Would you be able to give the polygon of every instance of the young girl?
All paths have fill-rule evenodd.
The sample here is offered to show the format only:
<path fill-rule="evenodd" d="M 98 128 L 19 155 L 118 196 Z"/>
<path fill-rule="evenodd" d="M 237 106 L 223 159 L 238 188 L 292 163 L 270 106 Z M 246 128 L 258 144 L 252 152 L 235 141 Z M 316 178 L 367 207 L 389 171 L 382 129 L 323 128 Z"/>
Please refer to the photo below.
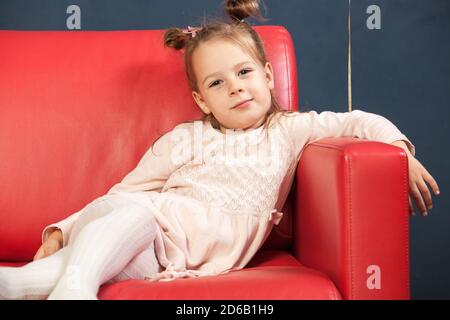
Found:
<path fill-rule="evenodd" d="M 438 186 L 433 178 L 414 157 L 415 147 L 391 122 L 381 116 L 357 110 L 346 113 L 323 112 L 319 114 L 313 111 L 306 113 L 282 111 L 275 98 L 273 68 L 266 58 L 262 42 L 258 35 L 243 19 L 252 16 L 259 17 L 258 1 L 226 1 L 227 10 L 232 22 L 213 22 L 198 28 L 168 30 L 165 35 L 165 45 L 178 49 L 185 49 L 185 67 L 193 98 L 205 116 L 201 120 L 182 123 L 156 141 L 139 162 L 136 168 L 104 195 L 64 220 L 46 227 L 42 235 L 42 244 L 31 263 L 19 268 L 0 268 L 0 297 L 8 299 L 95 299 L 100 285 L 128 279 L 141 279 L 167 281 L 182 277 L 216 275 L 243 268 L 260 248 L 270 233 L 273 225 L 278 223 L 282 217 L 281 210 L 291 187 L 296 167 L 303 149 L 310 142 L 327 137 L 352 136 L 393 144 L 404 149 L 409 158 L 409 184 L 411 196 L 424 215 L 431 208 L 432 200 L 426 181 L 438 195 Z"/>

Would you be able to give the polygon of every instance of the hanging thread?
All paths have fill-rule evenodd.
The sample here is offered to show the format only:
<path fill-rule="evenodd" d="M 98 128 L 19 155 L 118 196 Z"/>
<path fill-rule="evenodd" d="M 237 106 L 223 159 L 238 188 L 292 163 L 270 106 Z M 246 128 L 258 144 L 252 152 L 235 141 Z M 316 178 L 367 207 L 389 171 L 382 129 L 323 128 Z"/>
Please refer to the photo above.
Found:
<path fill-rule="evenodd" d="M 351 112 L 352 110 L 352 88 L 351 67 L 351 0 L 349 0 L 348 17 L 348 111 Z"/>

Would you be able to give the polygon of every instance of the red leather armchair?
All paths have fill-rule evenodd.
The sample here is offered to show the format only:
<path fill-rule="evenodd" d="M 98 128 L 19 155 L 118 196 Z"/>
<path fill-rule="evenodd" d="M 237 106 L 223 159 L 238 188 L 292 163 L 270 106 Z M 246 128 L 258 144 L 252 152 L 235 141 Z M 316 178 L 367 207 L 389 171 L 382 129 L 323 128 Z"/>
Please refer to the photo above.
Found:
<path fill-rule="evenodd" d="M 45 226 L 69 216 L 106 192 L 132 169 L 157 137 L 184 120 L 198 118 L 200 114 L 191 97 L 184 74 L 182 53 L 162 46 L 163 30 L 123 31 L 4 31 L 0 36 L 0 266 L 20 266 L 29 262 L 41 244 L 41 232 Z M 285 204 L 284 217 L 251 262 L 242 270 L 219 276 L 153 283 L 145 281 L 133 280 L 101 286 L 99 299 L 409 299 L 407 160 L 404 150 L 390 145 L 350 137 L 324 139 L 310 144 L 304 149 L 292 190 Z M 287 30 L 278 26 L 255 27 L 264 40 L 268 56 L 274 67 L 278 99 L 288 109 L 296 110 L 298 105 L 296 65 L 293 43 Z"/>

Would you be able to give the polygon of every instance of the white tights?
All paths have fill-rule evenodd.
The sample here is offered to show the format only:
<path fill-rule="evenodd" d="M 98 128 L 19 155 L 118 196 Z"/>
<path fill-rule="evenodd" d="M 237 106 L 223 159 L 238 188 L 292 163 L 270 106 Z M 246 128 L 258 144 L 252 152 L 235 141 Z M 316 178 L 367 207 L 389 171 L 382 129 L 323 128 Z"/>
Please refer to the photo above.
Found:
<path fill-rule="evenodd" d="M 0 267 L 0 299 L 97 299 L 97 293 L 100 286 L 106 283 L 112 283 L 129 279 L 143 279 L 145 275 L 162 271 L 154 252 L 154 242 L 156 235 L 156 224 L 155 219 L 148 209 L 127 199 L 116 197 L 94 202 L 95 210 L 86 210 L 80 216 L 73 227 L 67 246 L 48 257 L 31 262 L 21 267 Z"/>

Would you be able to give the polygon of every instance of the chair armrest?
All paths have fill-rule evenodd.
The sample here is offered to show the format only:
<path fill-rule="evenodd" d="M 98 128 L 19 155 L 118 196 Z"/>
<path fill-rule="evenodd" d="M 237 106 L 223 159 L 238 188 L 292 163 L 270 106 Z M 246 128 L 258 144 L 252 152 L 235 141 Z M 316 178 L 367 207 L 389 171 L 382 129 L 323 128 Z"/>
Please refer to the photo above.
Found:
<path fill-rule="evenodd" d="M 409 222 L 408 199 L 408 166 L 407 155 L 403 149 L 384 143 L 355 138 L 326 138 L 308 144 L 303 151 L 297 169 L 293 221 L 294 236 L 293 253 L 302 264 L 319 270 L 327 274 L 335 284 L 345 299 L 410 299 L 409 274 Z"/>

